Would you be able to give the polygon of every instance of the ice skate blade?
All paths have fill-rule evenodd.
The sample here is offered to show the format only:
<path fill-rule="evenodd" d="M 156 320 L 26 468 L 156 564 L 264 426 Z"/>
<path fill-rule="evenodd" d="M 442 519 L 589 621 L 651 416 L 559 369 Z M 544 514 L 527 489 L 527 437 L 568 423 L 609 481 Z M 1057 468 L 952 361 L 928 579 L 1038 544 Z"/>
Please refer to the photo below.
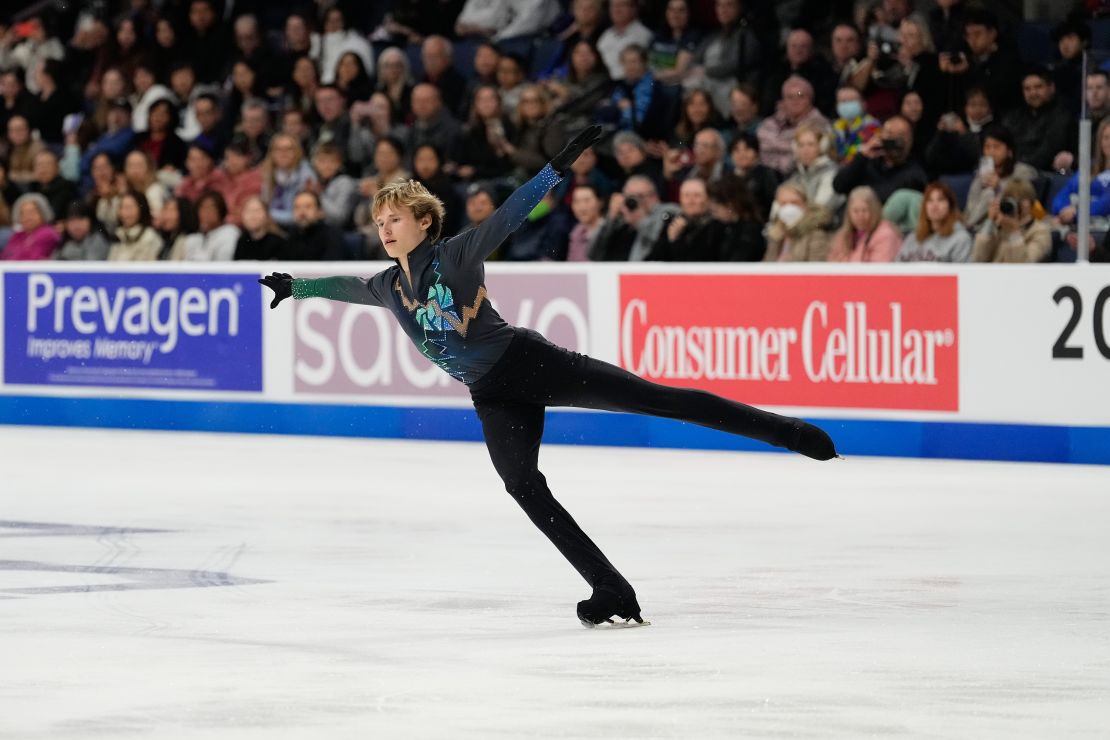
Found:
<path fill-rule="evenodd" d="M 608 630 L 634 628 L 650 626 L 652 624 L 648 619 L 641 622 L 637 622 L 633 620 L 608 622 L 596 624 L 580 619 L 581 624 L 588 629 Z"/>

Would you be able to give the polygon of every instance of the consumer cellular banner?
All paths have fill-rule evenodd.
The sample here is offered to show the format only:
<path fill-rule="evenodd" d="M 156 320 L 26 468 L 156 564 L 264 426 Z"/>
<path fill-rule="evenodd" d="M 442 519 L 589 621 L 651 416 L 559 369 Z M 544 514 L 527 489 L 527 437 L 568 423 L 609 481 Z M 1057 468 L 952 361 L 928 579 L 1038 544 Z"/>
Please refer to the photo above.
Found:
<path fill-rule="evenodd" d="M 260 391 L 262 387 L 261 306 L 259 285 L 248 275 L 149 273 L 16 272 L 4 274 L 5 299 L 4 368 L 6 384 L 116 386 L 215 390 Z"/>
<path fill-rule="evenodd" d="M 619 358 L 621 366 L 643 377 L 667 384 L 700 388 L 749 403 L 788 406 L 959 411 L 959 340 L 957 278 L 953 276 L 729 275 L 624 275 L 620 277 Z"/>

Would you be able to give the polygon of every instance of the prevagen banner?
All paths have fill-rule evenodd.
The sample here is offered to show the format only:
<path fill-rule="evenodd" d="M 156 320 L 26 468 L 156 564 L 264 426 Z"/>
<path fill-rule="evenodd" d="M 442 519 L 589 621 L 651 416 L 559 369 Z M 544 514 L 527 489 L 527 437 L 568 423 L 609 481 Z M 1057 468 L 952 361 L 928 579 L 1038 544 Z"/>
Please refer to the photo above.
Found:
<path fill-rule="evenodd" d="M 293 376 L 295 392 L 329 394 L 467 396 L 466 387 L 429 362 L 412 344 L 390 311 L 383 308 L 346 304 L 319 299 L 295 300 Z M 487 283 L 491 304 L 508 323 L 535 329 L 556 343 L 579 352 L 589 352 L 588 299 L 587 275 L 583 273 L 509 273 L 488 276 Z"/>
<path fill-rule="evenodd" d="M 620 279 L 618 355 L 621 366 L 645 378 L 664 383 L 699 388 L 749 403 L 782 406 L 959 411 L 959 328 L 957 276 L 771 275 L 621 274 Z"/>
<path fill-rule="evenodd" d="M 247 275 L 192 273 L 123 273 L 31 271 L 4 274 L 4 380 L 7 384 L 113 386 L 211 390 L 262 391 L 262 346 L 260 286 Z"/>

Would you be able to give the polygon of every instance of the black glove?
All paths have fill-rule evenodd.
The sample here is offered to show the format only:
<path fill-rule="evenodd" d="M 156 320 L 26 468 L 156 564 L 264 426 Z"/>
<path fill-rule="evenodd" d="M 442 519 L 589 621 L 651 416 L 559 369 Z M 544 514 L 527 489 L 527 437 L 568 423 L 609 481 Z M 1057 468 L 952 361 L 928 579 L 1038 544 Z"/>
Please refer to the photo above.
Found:
<path fill-rule="evenodd" d="M 595 144 L 602 137 L 603 129 L 598 125 L 592 125 L 573 138 L 556 156 L 551 159 L 550 164 L 558 175 L 565 175 L 583 151 Z"/>
<path fill-rule="evenodd" d="M 270 275 L 262 278 L 258 280 L 259 283 L 273 290 L 275 295 L 270 305 L 271 310 L 276 308 L 279 303 L 286 298 L 292 297 L 292 276 L 288 274 L 275 272 Z"/>

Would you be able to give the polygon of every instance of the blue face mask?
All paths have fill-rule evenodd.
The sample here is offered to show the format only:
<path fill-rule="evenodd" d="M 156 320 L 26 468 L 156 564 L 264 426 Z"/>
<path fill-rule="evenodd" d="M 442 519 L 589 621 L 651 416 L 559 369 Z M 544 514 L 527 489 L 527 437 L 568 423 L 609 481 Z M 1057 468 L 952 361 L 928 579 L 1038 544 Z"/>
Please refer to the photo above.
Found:
<path fill-rule="evenodd" d="M 837 112 L 839 117 L 846 120 L 853 120 L 861 116 L 863 112 L 862 104 L 860 101 L 852 100 L 837 103 Z"/>

